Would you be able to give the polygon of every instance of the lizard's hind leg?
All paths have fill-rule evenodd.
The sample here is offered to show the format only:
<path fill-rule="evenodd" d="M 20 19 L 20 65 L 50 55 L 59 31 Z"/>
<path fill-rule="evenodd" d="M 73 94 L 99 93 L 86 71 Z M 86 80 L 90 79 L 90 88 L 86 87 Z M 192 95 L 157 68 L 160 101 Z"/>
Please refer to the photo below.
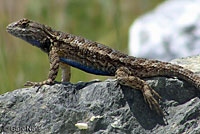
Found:
<path fill-rule="evenodd" d="M 161 99 L 160 95 L 155 91 L 143 80 L 138 77 L 131 75 L 131 73 L 128 68 L 124 67 L 120 67 L 116 72 L 115 76 L 120 84 L 123 85 L 125 85 L 131 87 L 135 89 L 141 90 L 143 94 L 144 98 L 144 99 L 149 105 L 152 110 L 152 105 L 155 108 L 156 112 L 160 115 L 164 115 L 163 112 L 160 107 L 157 101 L 154 97 L 155 96 L 159 98 L 160 99 Z"/>
<path fill-rule="evenodd" d="M 70 65 L 66 64 L 61 62 L 60 65 L 62 73 L 62 80 L 60 81 L 65 82 L 69 82 L 71 77 L 71 69 Z"/>

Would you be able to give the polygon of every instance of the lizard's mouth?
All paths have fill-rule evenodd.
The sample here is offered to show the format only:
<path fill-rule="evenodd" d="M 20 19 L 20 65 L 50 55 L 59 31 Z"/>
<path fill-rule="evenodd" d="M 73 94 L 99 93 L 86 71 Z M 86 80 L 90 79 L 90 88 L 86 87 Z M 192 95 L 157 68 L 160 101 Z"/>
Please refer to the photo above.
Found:
<path fill-rule="evenodd" d="M 29 39 L 31 37 L 23 37 L 22 34 L 19 34 L 22 32 L 22 28 L 21 30 L 17 29 L 14 29 L 13 24 L 9 24 L 11 25 L 8 25 L 6 31 L 11 34 L 22 39 L 31 44 L 34 46 L 39 47 L 39 49 L 41 45 L 40 42 L 35 40 Z M 22 36 L 19 36 L 20 35 Z"/>
<path fill-rule="evenodd" d="M 11 34 L 13 35 L 13 23 L 10 24 L 6 27 L 6 31 Z"/>
<path fill-rule="evenodd" d="M 29 36 L 27 36 L 28 34 L 24 32 L 26 30 L 22 28 L 16 26 L 17 24 L 17 22 L 14 22 L 10 24 L 6 27 L 6 31 L 11 34 L 15 36 L 16 37 L 18 37 L 26 41 L 34 46 L 39 47 L 39 49 L 41 45 L 39 41 L 31 39 L 33 38 Z"/>

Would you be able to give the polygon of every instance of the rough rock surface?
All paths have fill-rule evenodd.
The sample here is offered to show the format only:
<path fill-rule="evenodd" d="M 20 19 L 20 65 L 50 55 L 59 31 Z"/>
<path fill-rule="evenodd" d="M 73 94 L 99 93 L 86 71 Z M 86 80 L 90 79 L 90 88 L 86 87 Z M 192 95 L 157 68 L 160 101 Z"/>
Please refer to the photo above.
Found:
<path fill-rule="evenodd" d="M 200 0 L 166 0 L 156 8 L 152 11 L 140 17 L 134 21 L 130 28 L 129 37 L 129 47 L 130 55 L 137 56 L 135 57 L 140 57 L 156 59 L 167 61 L 177 58 L 189 56 L 193 56 L 199 54 L 200 50 L 200 20 L 200 10 L 199 6 L 200 4 Z"/>
<path fill-rule="evenodd" d="M 119 85 L 116 80 L 109 79 L 105 81 L 78 82 L 77 84 L 65 83 L 62 84 L 58 83 L 52 86 L 42 86 L 39 92 L 35 93 L 37 88 L 26 88 L 18 89 L 12 92 L 7 93 L 0 96 L 0 130 L 7 133 L 16 132 L 24 133 L 69 134 L 150 134 L 200 134 L 200 90 L 196 89 L 188 83 L 175 78 L 155 77 L 156 78 L 147 79 L 147 82 L 164 98 L 159 102 L 166 115 L 164 118 L 156 114 L 156 112 L 151 110 L 145 102 L 141 92 L 128 87 Z M 78 123 L 87 123 L 89 129 L 80 129 L 74 125 Z M 181 59 L 186 65 L 187 60 Z"/>

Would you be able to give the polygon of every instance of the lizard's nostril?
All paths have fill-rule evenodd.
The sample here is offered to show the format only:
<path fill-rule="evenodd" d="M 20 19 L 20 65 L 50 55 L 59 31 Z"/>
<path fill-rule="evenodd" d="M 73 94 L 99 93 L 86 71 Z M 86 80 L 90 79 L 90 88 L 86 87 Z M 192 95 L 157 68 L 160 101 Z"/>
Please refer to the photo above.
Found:
<path fill-rule="evenodd" d="M 12 29 L 12 25 L 10 24 L 6 27 L 6 31 L 10 33 Z"/>
<path fill-rule="evenodd" d="M 10 24 L 6 27 L 6 31 L 8 31 L 10 33 L 14 28 L 17 24 L 17 22 L 14 22 Z"/>

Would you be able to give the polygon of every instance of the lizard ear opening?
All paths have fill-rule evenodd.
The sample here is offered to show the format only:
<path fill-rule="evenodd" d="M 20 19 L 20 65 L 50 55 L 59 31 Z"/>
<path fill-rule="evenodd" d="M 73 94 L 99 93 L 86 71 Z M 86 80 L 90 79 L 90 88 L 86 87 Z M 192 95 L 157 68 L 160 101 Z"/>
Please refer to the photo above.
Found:
<path fill-rule="evenodd" d="M 50 47 L 51 43 L 49 39 L 46 39 L 44 43 L 40 46 L 41 50 L 47 53 L 50 51 Z"/>

